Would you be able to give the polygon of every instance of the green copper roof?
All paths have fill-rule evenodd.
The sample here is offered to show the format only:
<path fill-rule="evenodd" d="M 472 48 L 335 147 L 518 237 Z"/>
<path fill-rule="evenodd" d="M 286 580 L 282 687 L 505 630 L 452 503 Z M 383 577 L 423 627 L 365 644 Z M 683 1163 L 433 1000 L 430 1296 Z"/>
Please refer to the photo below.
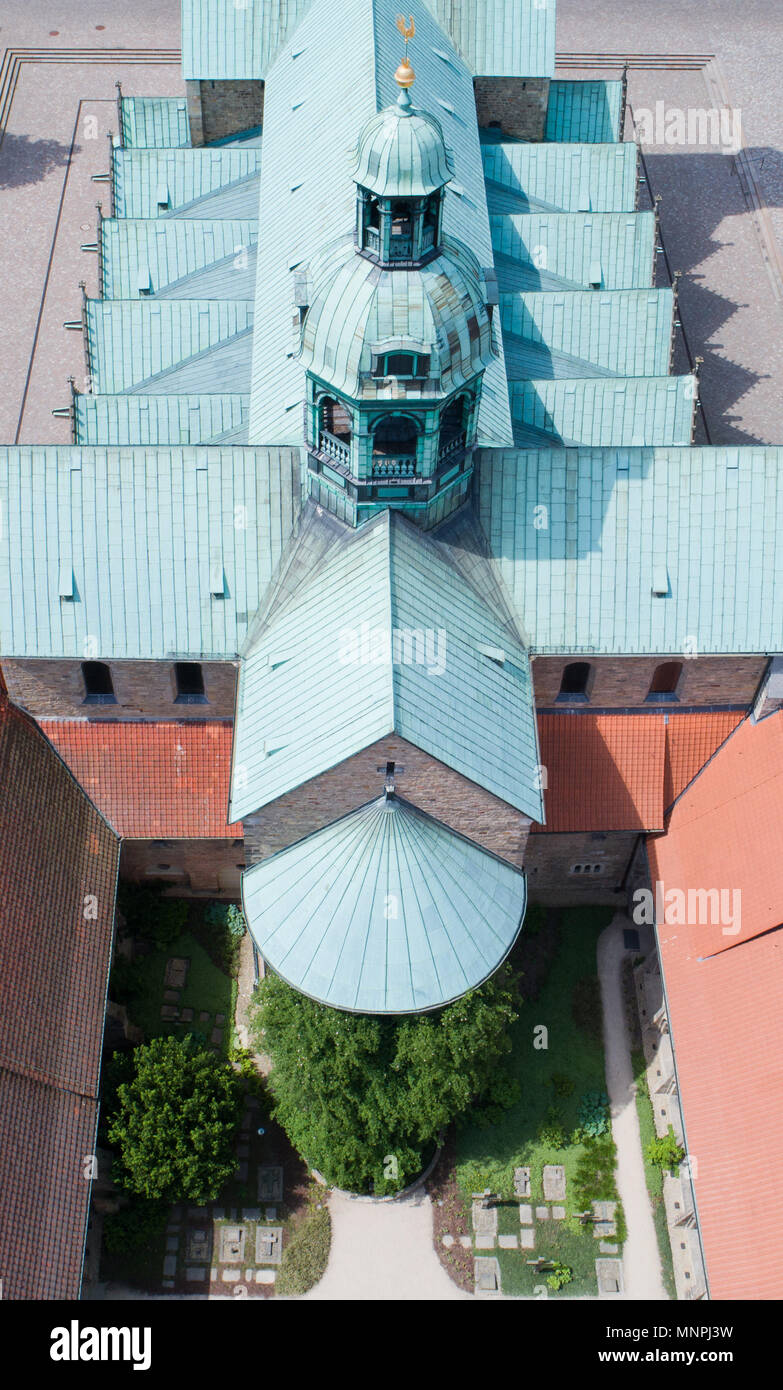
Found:
<path fill-rule="evenodd" d="M 526 290 L 589 289 L 599 267 L 601 278 L 600 287 L 607 290 L 650 287 L 652 283 L 656 239 L 655 218 L 652 212 L 634 213 L 534 213 L 525 215 L 495 216 L 490 218 L 496 270 L 501 291 Z"/>
<path fill-rule="evenodd" d="M 689 376 L 665 377 L 588 378 L 535 381 L 510 381 L 509 388 L 517 447 L 546 443 L 622 446 L 647 444 L 682 445 L 690 443 L 694 408 L 697 391 L 695 378 Z"/>
<path fill-rule="evenodd" d="M 162 219 L 104 219 L 100 226 L 101 246 L 102 292 L 106 299 L 133 299 L 145 294 L 170 297 L 239 299 L 252 298 L 254 289 L 257 224 L 255 220 Z"/>
<path fill-rule="evenodd" d="M 504 342 L 508 379 L 530 379 L 617 376 L 662 376 L 668 372 L 673 318 L 673 294 L 669 288 L 609 292 L 582 292 L 501 294 L 500 313 Z"/>
<path fill-rule="evenodd" d="M 477 504 L 482 525 L 535 653 L 689 654 L 775 652 L 783 651 L 783 448 L 753 447 L 483 451 L 478 456 Z"/>
<path fill-rule="evenodd" d="M 408 91 L 403 91 L 396 102 L 371 116 L 360 132 L 353 176 L 356 183 L 381 197 L 410 196 L 425 196 L 444 186 L 453 176 L 445 147 L 442 129 L 438 121 L 426 112 L 413 108 Z"/>
<path fill-rule="evenodd" d="M 545 133 L 547 141 L 612 143 L 621 139 L 620 123 L 622 112 L 622 82 L 618 80 L 558 80 L 550 82 Z"/>
<path fill-rule="evenodd" d="M 263 79 L 282 44 L 296 32 L 298 22 L 309 11 L 311 0 L 222 0 L 182 0 L 182 66 L 185 79 Z M 456 0 L 429 0 L 429 6 L 473 73 L 549 77 L 555 69 L 555 0 L 477 0 L 468 6 Z M 422 9 L 416 15 L 417 34 L 424 27 Z M 388 17 L 393 24 L 394 12 L 389 8 Z M 451 55 L 445 50 L 444 61 Z"/>
<path fill-rule="evenodd" d="M 490 213 L 522 213 L 531 211 L 594 212 L 633 211 L 636 206 L 638 150 L 633 142 L 614 144 L 503 143 L 482 143 L 482 153 Z"/>
<path fill-rule="evenodd" d="M 393 77 L 402 53 L 393 13 L 378 0 L 348 0 L 336 10 L 328 0 L 315 0 L 290 41 L 283 47 L 266 79 L 256 295 L 256 321 L 251 398 L 250 440 L 292 443 L 301 439 L 305 373 L 295 355 L 297 335 L 292 323 L 296 279 L 304 274 L 308 263 L 333 242 L 351 233 L 356 221 L 356 188 L 352 178 L 357 140 L 366 121 L 399 95 Z M 456 175 L 444 194 L 444 234 L 467 245 L 483 269 L 493 263 L 471 73 L 423 6 L 417 14 L 414 102 L 434 115 L 442 125 Z M 486 369 L 479 420 L 480 438 L 498 443 L 513 441 L 502 355 Z"/>
<path fill-rule="evenodd" d="M 169 149 L 125 149 L 115 146 L 112 153 L 115 216 L 126 218 L 148 218 L 164 216 L 255 218 L 258 212 L 258 171 L 260 163 L 260 150 L 256 147 L 232 147 Z"/>
<path fill-rule="evenodd" d="M 354 533 L 310 506 L 307 525 L 288 553 L 279 587 L 256 624 L 243 657 L 237 703 L 231 819 L 241 819 L 393 731 L 535 820 L 543 814 L 535 771 L 538 759 L 531 685 L 525 648 L 504 617 L 468 579 L 449 553 L 397 513 L 386 512 Z"/>
<path fill-rule="evenodd" d="M 299 450 L 226 448 L 98 448 L 13 446 L 0 449 L 0 650 L 8 657 L 225 660 L 236 657 L 298 515 L 303 494 Z M 63 577 L 73 586 L 73 598 L 60 597 Z"/>
<path fill-rule="evenodd" d="M 247 871 L 242 878 L 243 909 L 252 935 L 263 957 L 289 984 L 321 1002 L 345 1010 L 378 1014 L 401 1014 L 438 1008 L 484 982 L 501 965 L 519 933 L 526 907 L 525 875 L 393 796 L 375 801 Z"/>
<path fill-rule="evenodd" d="M 111 394 L 133 390 L 148 390 L 156 394 L 248 391 L 251 349 L 252 305 L 249 301 L 139 299 L 135 300 L 87 300 L 87 343 L 93 392 Z"/>
<path fill-rule="evenodd" d="M 190 135 L 186 100 L 182 98 L 123 97 L 120 103 L 121 145 L 130 148 L 172 148 L 188 146 L 190 142 Z"/>
<path fill-rule="evenodd" d="M 76 443 L 90 445 L 159 445 L 228 443 L 247 444 L 248 395 L 225 393 L 221 395 L 169 395 L 159 396 L 147 394 L 77 395 L 75 399 L 75 421 Z"/>
<path fill-rule="evenodd" d="M 441 254 L 418 269 L 383 269 L 356 253 L 352 236 L 333 245 L 311 264 L 312 293 L 302 336 L 301 363 L 309 371 L 351 397 L 382 396 L 394 399 L 398 384 L 385 381 L 381 390 L 372 379 L 373 353 L 392 343 L 397 350 L 416 349 L 430 357 L 429 377 L 439 378 L 438 393 L 447 394 L 469 381 L 494 361 L 493 338 L 479 266 L 467 248 L 446 241 Z"/>

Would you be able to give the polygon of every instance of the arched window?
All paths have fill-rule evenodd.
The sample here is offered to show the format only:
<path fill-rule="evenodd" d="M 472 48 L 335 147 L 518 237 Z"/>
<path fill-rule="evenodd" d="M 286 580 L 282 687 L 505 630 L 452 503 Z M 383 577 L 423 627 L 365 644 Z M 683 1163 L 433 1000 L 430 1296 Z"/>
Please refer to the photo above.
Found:
<path fill-rule="evenodd" d="M 679 661 L 671 661 L 660 664 L 655 668 L 647 697 L 648 701 L 654 702 L 661 701 L 672 701 L 677 699 L 676 693 L 683 667 L 683 663 Z"/>
<path fill-rule="evenodd" d="M 200 663 L 188 662 L 175 663 L 174 669 L 176 688 L 176 703 L 207 703 L 206 699 L 202 667 Z"/>
<path fill-rule="evenodd" d="M 373 455 L 398 456 L 416 458 L 418 433 L 414 422 L 409 416 L 399 415 L 388 415 L 381 418 L 375 427 L 373 435 Z"/>
<path fill-rule="evenodd" d="M 588 701 L 588 686 L 591 670 L 590 664 L 585 662 L 575 662 L 567 664 L 562 673 L 560 689 L 557 699 L 564 701 Z"/>
<path fill-rule="evenodd" d="M 85 687 L 85 702 L 94 703 L 116 703 L 110 667 L 105 663 L 93 661 L 81 663 L 82 674 Z"/>
<path fill-rule="evenodd" d="M 350 414 L 344 405 L 337 400 L 328 396 L 324 396 L 319 403 L 319 421 L 320 429 L 326 431 L 331 435 L 345 443 L 351 443 L 352 423 Z"/>

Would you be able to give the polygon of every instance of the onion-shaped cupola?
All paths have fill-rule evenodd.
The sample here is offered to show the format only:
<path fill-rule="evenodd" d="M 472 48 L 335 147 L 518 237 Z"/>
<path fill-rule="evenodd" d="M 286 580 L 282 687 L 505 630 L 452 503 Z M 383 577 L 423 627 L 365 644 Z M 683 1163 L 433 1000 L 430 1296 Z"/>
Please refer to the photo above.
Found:
<path fill-rule="evenodd" d="M 385 266 L 417 265 L 437 254 L 441 239 L 444 188 L 454 175 L 440 125 L 434 117 L 413 107 L 409 89 L 416 77 L 406 57 L 394 75 L 401 90 L 397 103 L 373 115 L 360 133 L 353 176 L 358 188 L 356 239 L 358 248 L 367 258 Z"/>

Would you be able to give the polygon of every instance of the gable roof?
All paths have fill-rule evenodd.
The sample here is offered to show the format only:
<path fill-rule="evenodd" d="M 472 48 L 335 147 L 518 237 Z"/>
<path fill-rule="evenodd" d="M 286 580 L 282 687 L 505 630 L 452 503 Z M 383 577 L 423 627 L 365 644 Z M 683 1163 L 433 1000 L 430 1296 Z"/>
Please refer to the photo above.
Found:
<path fill-rule="evenodd" d="M 421 532 L 399 514 L 386 511 L 358 531 L 347 531 L 309 506 L 305 525 L 283 564 L 279 583 L 251 635 L 240 670 L 230 814 L 240 819 L 328 769 L 392 731 L 531 817 L 539 818 L 541 802 L 535 774 L 538 760 L 531 685 L 526 650 L 501 613 L 471 584 L 443 546 Z"/>
<path fill-rule="evenodd" d="M 635 831 L 661 829 L 664 823 L 663 795 L 666 736 L 664 717 L 659 713 L 644 715 L 602 715 L 562 713 L 539 715 L 538 722 L 541 762 L 546 771 L 544 798 L 546 826 L 533 828 L 542 833 L 593 831 Z"/>
<path fill-rule="evenodd" d="M 668 373 L 672 331 L 673 297 L 671 289 L 609 291 L 501 293 L 499 307 L 508 380 L 591 377 L 661 377 Z"/>
<path fill-rule="evenodd" d="M 744 711 L 716 711 L 679 713 L 675 709 L 664 716 L 666 727 L 666 768 L 664 782 L 664 808 L 668 811 L 674 802 L 688 786 L 745 717 Z"/>
<path fill-rule="evenodd" d="M 115 216 L 121 218 L 190 217 L 203 218 L 223 217 L 236 219 L 255 218 L 258 213 L 258 174 L 261 152 L 257 147 L 198 147 L 151 149 L 125 149 L 114 145 L 112 152 L 112 180 Z"/>
<path fill-rule="evenodd" d="M 623 213 L 559 213 L 535 212 L 526 214 L 490 215 L 490 226 L 498 283 L 501 291 L 590 289 L 596 265 L 601 268 L 601 290 L 650 289 L 656 232 L 653 212 Z"/>
<path fill-rule="evenodd" d="M 226 823 L 232 736 L 232 723 L 213 721 L 164 721 L 148 722 L 42 719 L 40 725 L 88 796 L 120 837 L 135 839 L 173 839 L 232 838 L 242 835 L 242 825 Z"/>
<path fill-rule="evenodd" d="M 526 905 L 525 875 L 393 795 L 365 806 L 293 846 L 257 864 L 242 876 L 243 905 L 251 933 L 266 961 L 291 985 L 327 1005 L 357 1012 L 397 1014 L 438 1008 L 485 981 L 505 959 L 520 929 Z"/>
<path fill-rule="evenodd" d="M 781 447 L 587 448 L 519 451 L 481 450 L 477 457 L 476 497 L 479 519 L 534 652 L 602 654 L 757 653 L 783 651 L 783 476 Z M 667 585 L 662 598 L 652 592 L 658 582 Z"/>
<path fill-rule="evenodd" d="M 90 1194 L 84 1171 L 85 1156 L 94 1152 L 101 1052 L 119 859 L 119 842 L 33 721 L 0 695 L 0 1113 L 4 1116 L 0 1141 L 0 1245 L 5 1299 L 72 1299 L 78 1297 Z"/>
<path fill-rule="evenodd" d="M 565 212 L 634 212 L 636 208 L 638 149 L 631 141 L 608 144 L 503 142 L 482 139 L 481 150 L 490 213 Z"/>
<path fill-rule="evenodd" d="M 350 233 L 355 221 L 356 190 L 352 178 L 356 146 L 364 122 L 399 96 L 393 75 L 399 62 L 401 41 L 391 13 L 379 0 L 349 0 L 336 11 L 329 0 L 314 0 L 292 38 L 280 51 L 265 81 L 256 295 L 256 311 L 249 439 L 261 443 L 292 443 L 301 437 L 301 409 L 305 393 L 305 370 L 296 355 L 300 336 L 294 301 L 295 274 L 334 240 Z M 429 12 L 423 7 L 417 15 L 415 104 L 441 121 L 456 174 L 445 195 L 443 225 L 446 235 L 465 243 L 484 268 L 492 268 L 492 251 L 471 72 Z M 511 444 L 512 436 L 501 341 L 497 335 L 498 357 L 485 369 L 479 418 L 479 437 L 486 442 Z"/>
<path fill-rule="evenodd" d="M 661 881 L 665 890 L 727 890 L 729 911 L 722 925 L 658 921 L 657 930 L 688 1150 L 697 1158 L 694 1186 L 711 1299 L 779 1299 L 783 1282 L 783 1204 L 773 1156 L 783 1141 L 783 1115 L 779 1104 L 783 1050 L 783 1012 L 780 1007 L 783 964 L 783 862 L 780 855 L 780 825 L 783 812 L 783 712 L 754 723 L 748 718 L 738 727 L 673 808 L 666 835 L 647 841 L 652 882 Z M 739 1173 L 742 1177 L 742 1201 L 726 1201 Z"/>
<path fill-rule="evenodd" d="M 294 526 L 303 499 L 299 449 L 154 447 L 90 448 L 8 446 L 0 449 L 0 648 L 6 656 L 83 659 L 89 636 L 96 659 L 235 659 Z M 60 597 L 62 577 L 73 585 L 73 598 Z"/>

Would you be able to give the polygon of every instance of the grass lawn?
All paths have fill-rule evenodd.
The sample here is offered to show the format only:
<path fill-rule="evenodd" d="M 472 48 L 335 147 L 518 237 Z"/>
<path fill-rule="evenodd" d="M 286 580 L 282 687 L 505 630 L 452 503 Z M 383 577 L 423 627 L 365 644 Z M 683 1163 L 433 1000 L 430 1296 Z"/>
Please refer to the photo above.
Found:
<path fill-rule="evenodd" d="M 209 1041 L 211 1030 L 217 1025 L 223 1029 L 223 1039 L 219 1050 L 226 1054 L 231 1042 L 237 983 L 215 965 L 202 945 L 189 932 L 185 932 L 164 951 L 157 950 L 147 956 L 138 958 L 138 969 L 141 991 L 130 1007 L 131 1017 L 143 1030 L 147 1039 L 171 1033 L 181 1036 L 188 1032 L 200 1033 Z M 193 1021 L 166 1021 L 159 1013 L 164 1002 L 164 976 L 168 959 L 176 956 L 188 958 L 190 963 L 185 986 L 181 992 L 177 1008 L 193 1010 Z M 218 1014 L 224 1015 L 223 1023 L 216 1025 L 215 1019 Z M 208 1020 L 199 1021 L 199 1013 L 208 1013 Z"/>
<path fill-rule="evenodd" d="M 632 1052 L 632 1069 L 637 1088 L 636 1103 L 639 1121 L 646 1181 L 651 1203 L 662 1268 L 664 1285 L 670 1298 L 675 1299 L 676 1295 L 671 1248 L 663 1197 L 663 1175 L 660 1167 L 650 1162 L 647 1156 L 647 1146 L 656 1136 L 653 1111 L 647 1083 L 644 1054 L 640 1049 Z"/>
<path fill-rule="evenodd" d="M 602 1015 L 596 973 L 596 946 L 598 937 L 613 915 L 610 908 L 565 908 L 560 911 L 560 942 L 537 999 L 524 1002 L 512 1031 L 513 1050 L 508 1063 L 521 1084 L 521 1099 L 492 1127 L 465 1126 L 457 1132 L 457 1179 L 469 1208 L 471 1192 L 490 1187 L 508 1201 L 499 1208 L 498 1233 L 519 1232 L 519 1200 L 513 1193 L 513 1169 L 517 1166 L 531 1166 L 531 1205 L 543 1205 L 542 1169 L 548 1162 L 564 1165 L 566 1173 L 566 1221 L 537 1221 L 535 1254 L 563 1261 L 574 1269 L 574 1280 L 550 1298 L 597 1294 L 594 1265 L 600 1249 L 590 1226 L 582 1227 L 575 1218 L 574 1181 L 579 1160 L 586 1146 L 569 1142 L 571 1133 L 577 1126 L 580 1099 L 587 1091 L 605 1091 Z M 534 1252 L 497 1250 L 504 1293 L 531 1295 L 546 1279 L 524 1262 Z M 545 1146 L 538 1135 L 551 1107 L 557 1110 L 568 1140 L 564 1150 Z M 524 934 L 517 964 L 524 971 Z"/>

